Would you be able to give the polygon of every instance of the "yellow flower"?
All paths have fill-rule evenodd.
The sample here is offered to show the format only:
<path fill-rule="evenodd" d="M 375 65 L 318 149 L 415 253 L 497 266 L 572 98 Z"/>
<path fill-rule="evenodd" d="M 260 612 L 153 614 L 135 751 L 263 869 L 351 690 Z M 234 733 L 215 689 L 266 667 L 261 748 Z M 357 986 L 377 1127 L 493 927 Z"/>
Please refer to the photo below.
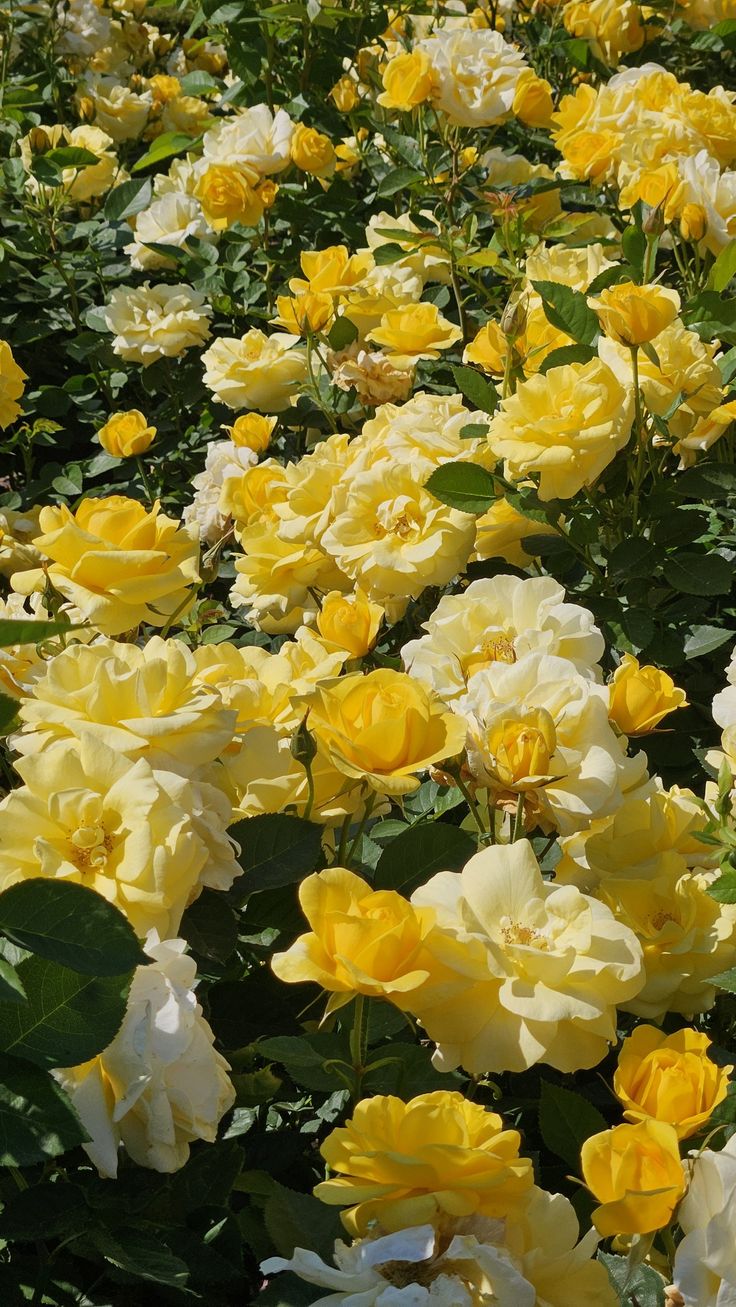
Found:
<path fill-rule="evenodd" d="M 438 1222 L 447 1217 L 481 1216 L 513 1218 L 532 1196 L 533 1175 L 530 1160 L 519 1157 L 520 1136 L 517 1131 L 505 1129 L 501 1116 L 467 1100 L 458 1092 L 437 1091 L 415 1097 L 407 1103 L 393 1096 L 376 1096 L 357 1103 L 351 1120 L 331 1133 L 320 1148 L 323 1157 L 336 1176 L 317 1185 L 315 1196 L 332 1205 L 354 1204 L 341 1218 L 351 1236 L 365 1236 L 375 1220 L 384 1231 L 391 1232 L 415 1225 Z"/>
<path fill-rule="evenodd" d="M 522 542 L 526 539 L 539 534 L 555 534 L 555 528 L 547 523 L 535 522 L 521 514 L 505 497 L 499 497 L 476 522 L 476 534 L 475 555 L 478 559 L 501 558 L 512 565 L 523 568 L 529 566 L 532 556 L 526 550 Z"/>
<path fill-rule="evenodd" d="M 653 731 L 661 720 L 675 709 L 687 706 L 685 691 L 678 688 L 668 674 L 652 666 L 641 666 L 634 656 L 624 653 L 610 685 L 609 716 L 614 725 L 625 735 L 640 735 Z"/>
<path fill-rule="evenodd" d="M 269 445 L 272 434 L 278 419 L 274 417 L 266 417 L 253 412 L 242 415 L 236 419 L 232 426 L 226 425 L 222 429 L 226 430 L 233 444 L 240 448 L 247 448 L 258 454 L 265 452 Z"/>
<path fill-rule="evenodd" d="M 592 1216 L 594 1225 L 602 1236 L 646 1234 L 667 1226 L 686 1187 L 685 1172 L 680 1159 L 677 1133 L 672 1125 L 647 1118 L 638 1124 L 621 1125 L 588 1138 L 581 1148 L 581 1165 L 586 1184 L 601 1205 L 594 1209 Z"/>
<path fill-rule="evenodd" d="M 680 310 L 680 296 L 676 291 L 663 286 L 653 284 L 640 286 L 630 282 L 623 282 L 602 291 L 599 297 L 590 297 L 587 301 L 598 317 L 602 329 L 609 338 L 628 347 L 634 347 L 651 341 L 675 320 Z"/>
<path fill-rule="evenodd" d="M 191 780 L 171 772 L 154 771 L 144 758 L 134 762 L 88 734 L 79 741 L 60 741 L 16 764 L 25 784 L 11 792 L 0 806 L 0 889 L 36 877 L 58 878 L 84 884 L 115 904 L 128 918 L 140 937 L 155 928 L 164 939 L 175 934 L 187 903 L 197 896 L 210 853 L 195 824 L 195 815 L 223 828 L 230 816 L 230 805 L 210 786 L 205 798 Z M 230 848 L 230 885 L 238 868 Z M 219 797 L 219 808 L 212 803 L 212 796 Z"/>
<path fill-rule="evenodd" d="M 157 74 L 148 79 L 148 87 L 153 92 L 154 100 L 154 105 L 158 104 L 162 105 L 176 98 L 181 94 L 181 84 L 178 77 L 161 74 Z"/>
<path fill-rule="evenodd" d="M 331 177 L 335 170 L 336 157 L 334 148 L 328 137 L 314 129 L 300 123 L 295 126 L 291 142 L 291 159 L 299 169 L 320 179 Z"/>
<path fill-rule="evenodd" d="M 161 627 L 183 606 L 191 586 L 199 582 L 196 528 L 187 529 L 161 512 L 157 501 L 148 512 L 140 502 L 121 496 L 83 499 L 73 514 L 66 506 L 45 506 L 40 513 L 40 534 L 34 541 L 35 547 L 51 561 L 45 570 L 50 581 L 79 614 L 105 634 L 114 636 L 145 622 Z M 14 574 L 10 583 L 17 592 L 27 594 L 42 584 L 42 572 L 29 571 Z"/>
<path fill-rule="evenodd" d="M 275 510 L 277 504 L 286 498 L 288 491 L 285 467 L 274 458 L 267 458 L 264 462 L 247 469 L 240 475 L 225 477 L 218 506 L 223 515 L 232 517 L 236 524 L 236 535 L 245 527 L 261 520 L 274 523 L 278 520 Z"/>
<path fill-rule="evenodd" d="M 637 994 L 643 978 L 641 949 L 632 931 L 591 898 L 544 880 L 529 841 L 523 840 L 510 845 L 489 847 L 471 858 L 461 873 L 440 872 L 412 895 L 413 906 L 435 908 L 439 924 L 426 941 L 430 979 L 412 994 L 409 1006 L 438 1047 L 433 1060 L 440 1070 L 452 1070 L 461 1065 L 470 1073 L 520 1072 L 541 1061 L 567 1074 L 599 1063 L 616 1037 L 616 1006 Z"/>
<path fill-rule="evenodd" d="M 665 163 L 656 167 L 641 170 L 620 189 L 619 204 L 622 209 L 631 209 L 639 199 L 650 208 L 660 210 L 667 226 L 673 221 L 679 210 L 683 185 L 677 165 L 673 163 Z"/>
<path fill-rule="evenodd" d="M 539 77 L 531 71 L 523 72 L 517 83 L 513 103 L 513 112 L 525 125 L 535 128 L 545 128 L 550 126 L 553 111 L 552 88 L 546 80 Z"/>
<path fill-rule="evenodd" d="M 253 185 L 257 174 L 241 167 L 220 163 L 209 165 L 194 187 L 194 194 L 200 202 L 206 220 L 215 231 L 221 231 L 239 222 L 246 226 L 256 226 L 262 217 L 264 205 Z"/>
<path fill-rule="evenodd" d="M 503 376 L 509 347 L 508 342 L 498 323 L 489 320 L 479 330 L 473 339 L 465 348 L 462 362 L 475 364 L 484 371 L 494 376 Z"/>
<path fill-rule="evenodd" d="M 518 482 L 534 472 L 540 474 L 539 499 L 570 498 L 584 486 L 592 486 L 629 438 L 633 417 L 633 395 L 617 379 L 613 371 L 595 357 L 590 362 L 552 368 L 544 375 L 536 375 L 521 384 L 515 394 L 502 401 L 489 426 L 488 441 L 493 454 L 505 460 L 505 477 Z"/>
<path fill-rule="evenodd" d="M 436 80 L 433 68 L 428 56 L 424 51 L 418 50 L 398 54 L 389 60 L 382 74 L 383 91 L 378 97 L 378 103 L 386 108 L 409 111 L 431 98 L 436 86 Z"/>
<path fill-rule="evenodd" d="M 700 203 L 688 203 L 683 206 L 680 216 L 679 230 L 683 240 L 696 243 L 702 240 L 706 233 L 707 227 L 707 212 Z"/>
<path fill-rule="evenodd" d="M 256 189 L 256 194 L 264 209 L 270 209 L 275 202 L 280 188 L 278 184 L 271 178 L 264 178 L 260 182 Z"/>
<path fill-rule="evenodd" d="M 437 359 L 442 350 L 449 349 L 462 339 L 462 331 L 442 316 L 435 304 L 423 302 L 386 312 L 381 319 L 380 325 L 369 333 L 373 341 L 383 346 L 395 363 L 399 359 L 408 364 L 424 359 Z"/>
<path fill-rule="evenodd" d="M 157 427 L 148 424 L 143 414 L 137 409 L 112 414 L 105 425 L 98 432 L 98 438 L 104 450 L 113 457 L 121 458 L 141 455 L 150 447 L 157 433 Z"/>
<path fill-rule="evenodd" d="M 338 589 L 344 579 L 333 561 L 318 547 L 301 539 L 285 539 L 271 521 L 256 519 L 239 532 L 244 555 L 236 561 L 236 580 L 230 595 L 232 605 L 249 607 L 248 620 L 261 629 L 273 634 L 293 633 L 307 620 L 311 620 L 320 607 L 315 593 Z"/>
<path fill-rule="evenodd" d="M 355 80 L 348 75 L 344 75 L 335 84 L 330 91 L 329 96 L 340 113 L 350 113 L 359 102 L 360 98 Z"/>
<path fill-rule="evenodd" d="M 387 998 L 401 1007 L 405 1006 L 403 997 L 426 980 L 428 974 L 419 959 L 423 938 L 434 922 L 434 912 L 427 910 L 416 910 L 397 892 L 390 890 L 373 891 L 359 876 L 341 867 L 332 867 L 308 877 L 300 886 L 299 900 L 312 932 L 299 937 L 288 951 L 273 956 L 271 965 L 276 977 L 290 983 L 314 982 L 333 995 L 326 1011 L 334 1011 L 343 1006 L 356 994 Z"/>
<path fill-rule="evenodd" d="M 39 567 L 41 563 L 41 556 L 32 542 L 39 532 L 40 505 L 35 505 L 24 511 L 18 511 L 7 508 L 0 509 L 0 576 L 10 577 L 13 573 Z"/>
<path fill-rule="evenodd" d="M 465 738 L 465 723 L 446 709 L 438 699 L 407 674 L 387 669 L 380 669 L 365 675 L 357 673 L 320 686 L 309 700 L 309 726 L 335 766 L 349 777 L 363 780 L 380 793 L 397 795 L 410 793 L 419 787 L 418 775 L 432 763 L 453 757 L 462 750 Z"/>
<path fill-rule="evenodd" d="M 642 20 L 643 12 L 640 6 L 632 0 L 575 0 L 563 6 L 563 21 L 567 31 L 573 35 L 590 41 L 592 50 L 596 57 L 612 66 L 618 64 L 622 54 L 631 53 L 640 49 L 646 38 L 646 28 Z"/>
<path fill-rule="evenodd" d="M 285 333 L 274 333 L 268 337 L 257 328 L 251 328 L 240 338 L 218 337 L 202 356 L 205 384 L 220 402 L 235 410 L 243 408 L 278 412 L 288 408 L 306 376 L 306 359 L 303 349 L 295 347 L 295 336 Z"/>
<path fill-rule="evenodd" d="M 5 429 L 15 421 L 21 412 L 20 406 L 16 401 L 23 396 L 25 382 L 28 378 L 24 371 L 16 363 L 10 346 L 6 340 L 0 340 L 0 429 Z"/>
<path fill-rule="evenodd" d="M 316 293 L 308 290 L 300 293 L 278 296 L 276 302 L 278 314 L 274 321 L 290 332 L 297 334 L 305 334 L 309 332 L 318 332 L 324 329 L 334 315 L 334 304 L 332 296 L 327 292 Z"/>
<path fill-rule="evenodd" d="M 688 1138 L 706 1124 L 717 1105 L 727 1097 L 728 1079 L 734 1066 L 717 1066 L 707 1055 L 712 1042 L 705 1033 L 687 1027 L 669 1035 L 650 1025 L 641 1025 L 623 1042 L 613 1083 L 614 1091 L 624 1106 L 626 1119 L 633 1122 L 653 1119 L 674 1125 L 679 1139 Z"/>
<path fill-rule="evenodd" d="M 338 591 L 333 591 L 325 596 L 317 620 L 317 629 L 325 641 L 345 651 L 355 658 L 361 658 L 373 648 L 384 614 L 383 607 L 369 600 L 360 587 L 351 594 L 345 595 Z"/>

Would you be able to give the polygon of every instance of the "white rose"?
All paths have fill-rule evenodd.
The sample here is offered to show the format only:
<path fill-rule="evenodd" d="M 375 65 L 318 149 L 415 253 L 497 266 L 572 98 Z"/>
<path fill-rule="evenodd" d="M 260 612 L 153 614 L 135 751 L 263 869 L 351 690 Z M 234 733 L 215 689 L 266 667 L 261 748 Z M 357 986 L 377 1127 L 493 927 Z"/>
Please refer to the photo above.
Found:
<path fill-rule="evenodd" d="M 279 108 L 274 115 L 266 104 L 259 104 L 243 110 L 235 117 L 221 122 L 206 132 L 203 142 L 204 159 L 211 163 L 224 163 L 249 167 L 260 175 L 278 173 L 289 165 L 293 122 L 284 110 Z"/>
<path fill-rule="evenodd" d="M 203 344 L 210 336 L 208 319 L 212 316 L 212 309 L 206 304 L 204 294 L 185 284 L 168 285 L 144 283 L 141 288 L 116 288 L 103 313 L 109 330 L 115 335 L 112 345 L 114 352 L 126 360 L 147 365 L 162 357 L 176 357 L 192 346 Z"/>
<path fill-rule="evenodd" d="M 734 1244 L 736 1240 L 736 1136 L 732 1136 L 720 1152 L 704 1150 L 693 1164 L 690 1188 L 679 1209 L 678 1220 L 685 1236 L 677 1248 L 673 1271 L 674 1285 L 681 1295 L 685 1307 L 726 1307 L 736 1301 L 736 1260 L 734 1256 Z"/>
<path fill-rule="evenodd" d="M 196 522 L 199 528 L 200 538 L 212 544 L 224 533 L 228 520 L 227 515 L 220 508 L 220 499 L 222 487 L 226 478 L 238 476 L 257 462 L 257 455 L 249 448 L 236 446 L 233 442 L 225 440 L 212 443 L 208 448 L 204 471 L 193 478 L 192 483 L 195 493 L 192 503 L 185 508 L 182 516 L 185 523 Z"/>
<path fill-rule="evenodd" d="M 129 255 L 133 268 L 144 270 L 172 266 L 172 260 L 154 250 L 147 248 L 149 244 L 173 246 L 184 249 L 191 237 L 211 244 L 216 242 L 216 237 L 203 216 L 200 204 L 193 196 L 171 191 L 155 201 L 150 207 L 136 215 L 135 241 L 125 247 L 125 253 Z"/>
<path fill-rule="evenodd" d="M 167 1174 L 180 1169 L 188 1159 L 191 1142 L 198 1139 L 214 1142 L 219 1121 L 236 1097 L 227 1074 L 230 1066 L 214 1048 L 214 1036 L 195 997 L 196 965 L 185 953 L 185 941 L 176 939 L 160 942 L 155 932 L 150 932 L 145 947 L 153 963 L 136 968 L 123 1021 L 112 1043 L 98 1057 L 80 1067 L 58 1070 L 54 1074 L 71 1098 L 91 1141 L 83 1147 L 102 1176 L 116 1177 L 120 1143 L 136 1163 Z"/>
<path fill-rule="evenodd" d="M 442 30 L 426 40 L 419 42 L 417 47 L 428 55 L 438 77 L 439 89 L 435 104 L 455 123 L 465 126 L 490 126 L 510 116 L 517 83 L 521 74 L 528 66 L 522 54 L 495 31 L 477 31 L 464 27 L 459 29 Z"/>

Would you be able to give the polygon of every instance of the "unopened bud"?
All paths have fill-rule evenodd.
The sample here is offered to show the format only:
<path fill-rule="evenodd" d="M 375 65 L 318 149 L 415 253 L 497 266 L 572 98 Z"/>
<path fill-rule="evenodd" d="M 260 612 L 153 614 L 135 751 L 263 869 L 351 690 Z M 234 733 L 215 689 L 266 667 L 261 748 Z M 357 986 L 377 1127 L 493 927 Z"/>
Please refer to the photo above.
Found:
<path fill-rule="evenodd" d="M 500 330 L 508 340 L 514 341 L 522 335 L 525 329 L 527 320 L 527 306 L 526 301 L 518 298 L 509 300 L 501 316 L 500 323 Z"/>
<path fill-rule="evenodd" d="M 290 751 L 293 758 L 308 770 L 317 753 L 317 746 L 313 735 L 307 727 L 308 714 L 306 714 L 292 737 L 290 745 Z"/>
<path fill-rule="evenodd" d="M 707 217 L 705 209 L 697 203 L 689 203 L 684 206 L 680 216 L 680 232 L 682 239 L 686 241 L 697 242 L 703 238 L 707 228 Z"/>
<path fill-rule="evenodd" d="M 33 154 L 43 154 L 51 149 L 51 142 L 49 137 L 45 130 L 41 127 L 35 126 L 30 131 L 27 138 L 30 148 Z"/>
<path fill-rule="evenodd" d="M 660 236 L 664 231 L 666 226 L 663 208 L 659 206 L 649 210 L 642 222 L 642 229 L 645 235 L 650 236 Z"/>

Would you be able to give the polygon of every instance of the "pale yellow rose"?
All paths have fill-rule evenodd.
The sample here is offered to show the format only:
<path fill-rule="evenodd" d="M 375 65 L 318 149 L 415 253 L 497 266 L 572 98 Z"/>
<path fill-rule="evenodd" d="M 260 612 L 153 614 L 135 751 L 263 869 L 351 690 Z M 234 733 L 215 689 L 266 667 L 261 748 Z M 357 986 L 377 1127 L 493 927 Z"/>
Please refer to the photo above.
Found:
<path fill-rule="evenodd" d="M 383 347 L 399 366 L 408 366 L 422 359 L 437 359 L 443 350 L 450 349 L 462 339 L 462 331 L 442 316 L 434 303 L 420 303 L 406 308 L 393 310 L 383 315 L 380 324 L 369 333 L 372 340 Z"/>
<path fill-rule="evenodd" d="M 33 543 L 49 562 L 43 569 L 50 582 L 81 616 L 106 635 L 117 635 L 145 622 L 162 628 L 193 594 L 192 587 L 198 583 L 198 544 L 192 532 L 161 512 L 157 501 L 148 512 L 140 502 L 121 496 L 100 499 L 85 497 L 73 513 L 65 506 L 44 506 L 39 517 L 40 533 Z M 42 585 L 44 574 L 28 571 L 14 574 L 10 582 L 16 591 L 26 594 Z"/>
<path fill-rule="evenodd" d="M 571 497 L 584 487 L 592 487 L 615 456 L 628 442 L 633 419 L 633 395 L 617 379 L 611 369 L 596 358 L 585 364 L 571 364 L 551 369 L 522 383 L 514 394 L 502 401 L 490 423 L 488 441 L 493 454 L 505 460 L 505 476 L 517 482 L 532 473 L 540 473 L 539 496 L 542 500 Z"/>
<path fill-rule="evenodd" d="M 346 1125 L 333 1131 L 321 1145 L 321 1153 L 334 1175 L 314 1189 L 321 1201 L 350 1209 L 342 1213 L 343 1224 L 351 1235 L 365 1235 L 375 1219 L 386 1232 L 457 1216 L 481 1215 L 508 1218 L 522 1211 L 531 1194 L 533 1179 L 531 1161 L 519 1156 L 520 1137 L 517 1131 L 505 1129 L 502 1117 L 470 1101 L 458 1092 L 438 1091 L 414 1097 L 407 1103 L 396 1097 L 378 1095 L 358 1103 Z"/>
<path fill-rule="evenodd" d="M 307 376 L 306 359 L 303 349 L 296 347 L 297 337 L 283 333 L 275 333 L 268 337 L 257 328 L 252 328 L 241 338 L 219 337 L 201 357 L 205 368 L 204 383 L 220 402 L 232 409 L 250 409 L 281 412 L 293 402 Z"/>
<path fill-rule="evenodd" d="M 523 542 L 532 536 L 556 534 L 553 525 L 533 521 L 518 511 L 505 497 L 501 496 L 476 521 L 475 556 L 479 559 L 501 558 L 514 566 L 527 567 L 531 564 L 533 556 L 525 548 Z"/>
<path fill-rule="evenodd" d="M 434 97 L 435 106 L 449 118 L 450 122 L 469 127 L 487 127 L 503 121 L 511 115 L 517 84 L 528 66 L 519 50 L 508 42 L 497 31 L 473 31 L 469 27 L 439 29 L 428 38 L 419 42 L 416 48 L 427 55 L 434 71 L 437 87 Z"/>
<path fill-rule="evenodd" d="M 630 281 L 619 283 L 601 291 L 598 297 L 588 297 L 588 304 L 595 311 L 602 329 L 608 337 L 618 343 L 632 348 L 654 340 L 664 329 L 672 324 L 679 313 L 681 301 L 678 292 L 658 284 L 640 285 Z"/>
<path fill-rule="evenodd" d="M 112 76 L 96 76 L 82 86 L 83 92 L 92 102 L 95 124 L 117 143 L 135 139 L 140 136 L 148 120 L 153 103 L 153 97 L 150 91 L 135 92 Z"/>
<path fill-rule="evenodd" d="M 241 530 L 239 534 L 244 554 L 236 560 L 236 579 L 229 598 L 234 607 L 247 607 L 249 621 L 259 629 L 275 634 L 295 632 L 306 620 L 314 618 L 319 608 L 319 594 L 342 588 L 344 579 L 334 560 L 320 548 L 301 539 L 285 539 L 272 522 L 256 521 Z"/>
<path fill-rule="evenodd" d="M 205 301 L 204 294 L 185 284 L 152 286 L 146 282 L 139 288 L 118 287 L 113 292 L 103 314 L 108 330 L 114 333 L 112 348 L 124 360 L 147 366 L 159 358 L 177 357 L 194 346 L 201 346 L 210 336 L 209 320 L 213 311 Z"/>
<path fill-rule="evenodd" d="M 667 1036 L 654 1026 L 640 1025 L 623 1041 L 613 1082 L 614 1091 L 624 1107 L 624 1117 L 633 1122 L 650 1119 L 666 1122 L 674 1126 L 679 1139 L 687 1138 L 704 1128 L 715 1108 L 727 1097 L 729 1076 L 734 1067 L 715 1064 L 707 1055 L 712 1042 L 705 1033 L 686 1027 Z"/>

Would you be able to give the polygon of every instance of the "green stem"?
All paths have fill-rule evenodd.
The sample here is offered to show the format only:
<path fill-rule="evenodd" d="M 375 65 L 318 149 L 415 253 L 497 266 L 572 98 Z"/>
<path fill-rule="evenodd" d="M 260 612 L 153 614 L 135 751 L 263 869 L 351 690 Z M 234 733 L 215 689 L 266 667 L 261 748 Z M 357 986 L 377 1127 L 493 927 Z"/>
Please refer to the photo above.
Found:
<path fill-rule="evenodd" d="M 467 786 L 459 775 L 456 778 L 457 786 L 461 791 L 467 803 L 472 816 L 483 840 L 487 838 L 488 832 L 482 819 L 479 807 Z"/>
<path fill-rule="evenodd" d="M 351 861 L 372 811 L 377 797 L 375 791 L 371 791 L 365 801 L 363 814 L 356 833 L 345 856 L 345 860 L 341 865 L 349 868 Z"/>
<path fill-rule="evenodd" d="M 524 793 L 520 792 L 517 799 L 517 807 L 513 827 L 512 838 L 511 842 L 515 842 L 525 836 L 524 819 Z"/>
<path fill-rule="evenodd" d="M 153 504 L 156 497 L 153 491 L 141 456 L 136 456 L 136 463 L 149 504 Z"/>
<path fill-rule="evenodd" d="M 336 866 L 345 866 L 345 860 L 347 856 L 347 847 L 352 813 L 347 813 L 342 823 L 337 853 L 337 857 Z"/>
<path fill-rule="evenodd" d="M 365 1066 L 367 1050 L 367 1015 L 365 1005 L 365 996 L 359 993 L 355 996 L 353 1023 L 349 1044 L 355 1079 L 354 1096 L 355 1102 L 360 1098 L 363 1076 L 365 1072 Z"/>
<path fill-rule="evenodd" d="M 636 533 L 638 525 L 641 484 L 643 478 L 645 454 L 644 426 L 639 377 L 638 354 L 638 347 L 634 346 L 631 351 L 634 393 L 635 413 L 636 458 L 634 472 L 634 488 L 632 506 L 632 533 Z"/>

